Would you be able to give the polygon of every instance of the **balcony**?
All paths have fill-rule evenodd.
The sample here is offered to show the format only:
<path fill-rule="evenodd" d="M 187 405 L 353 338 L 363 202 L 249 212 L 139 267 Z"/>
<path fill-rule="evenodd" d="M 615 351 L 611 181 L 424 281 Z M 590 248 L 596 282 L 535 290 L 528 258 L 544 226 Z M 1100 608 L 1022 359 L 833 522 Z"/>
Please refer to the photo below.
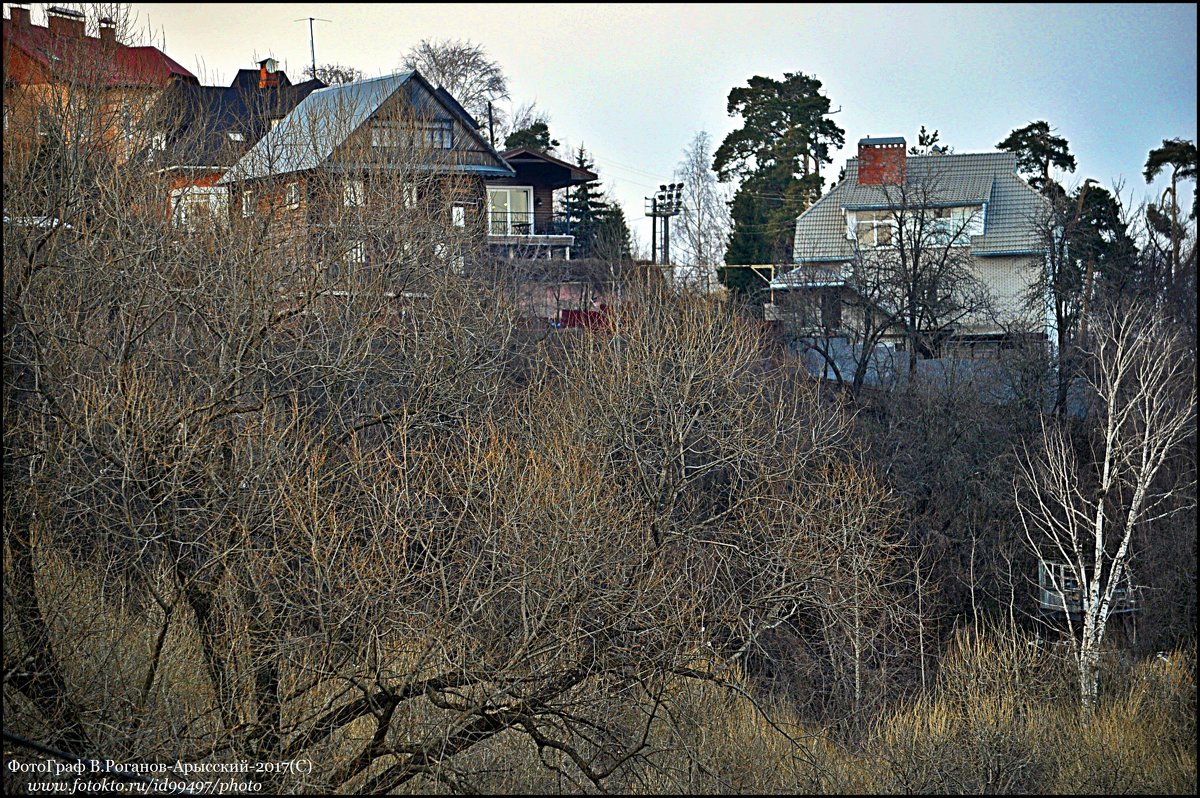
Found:
<path fill-rule="evenodd" d="M 565 215 L 557 214 L 552 215 L 529 212 L 511 212 L 491 211 L 488 220 L 488 242 L 494 254 L 508 258 L 569 258 L 574 241 L 569 220 Z"/>
<path fill-rule="evenodd" d="M 492 211 L 489 215 L 488 234 L 493 237 L 552 237 L 573 239 L 570 230 L 570 222 L 568 216 L 561 214 L 544 215 L 531 212 L 504 212 Z"/>

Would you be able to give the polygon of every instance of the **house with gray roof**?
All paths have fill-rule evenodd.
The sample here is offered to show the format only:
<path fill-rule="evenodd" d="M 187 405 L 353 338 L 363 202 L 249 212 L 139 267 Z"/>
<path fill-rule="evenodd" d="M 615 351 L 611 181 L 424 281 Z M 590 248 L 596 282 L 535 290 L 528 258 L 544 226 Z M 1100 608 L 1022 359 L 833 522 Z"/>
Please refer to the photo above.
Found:
<path fill-rule="evenodd" d="M 164 177 L 170 200 L 170 215 L 176 227 L 186 231 L 205 229 L 213 223 L 225 224 L 228 220 L 228 187 L 216 185 L 218 179 L 270 130 L 310 93 L 327 85 L 315 78 L 294 85 L 273 58 L 258 61 L 258 69 L 240 69 L 230 86 L 209 86 L 181 83 L 166 90 L 149 114 L 153 133 L 142 155 Z"/>
<path fill-rule="evenodd" d="M 871 317 L 886 327 L 867 342 L 901 349 L 915 338 L 898 317 L 905 277 L 924 281 L 926 309 L 934 317 L 925 324 L 936 329 L 935 341 L 921 357 L 939 356 L 943 348 L 987 351 L 1010 343 L 1015 329 L 1024 336 L 1047 333 L 1045 313 L 1028 301 L 1045 267 L 1046 247 L 1040 225 L 1047 216 L 1047 201 L 1016 174 L 1016 155 L 1007 152 L 909 155 L 903 137 L 860 139 L 858 157 L 848 160 L 843 178 L 796 220 L 792 269 L 776 276 L 769 284 L 776 300 L 768 308 L 768 319 L 780 319 L 787 302 L 808 308 L 802 322 L 826 338 L 839 337 L 853 347 L 857 331 L 870 328 Z"/>
<path fill-rule="evenodd" d="M 364 265 L 399 257 L 401 248 L 414 249 L 424 237 L 418 228 L 439 224 L 462 228 L 464 242 L 475 232 L 482 246 L 485 239 L 486 180 L 512 177 L 516 172 L 487 142 L 474 119 L 442 89 L 433 87 L 417 70 L 313 90 L 223 174 L 217 185 L 230 187 L 233 218 L 247 220 L 269 217 L 272 231 L 317 262 Z M 386 230 L 396 230 L 397 220 L 411 222 L 414 233 L 404 242 L 386 240 Z M 332 247 L 343 250 L 334 260 L 328 257 Z"/>

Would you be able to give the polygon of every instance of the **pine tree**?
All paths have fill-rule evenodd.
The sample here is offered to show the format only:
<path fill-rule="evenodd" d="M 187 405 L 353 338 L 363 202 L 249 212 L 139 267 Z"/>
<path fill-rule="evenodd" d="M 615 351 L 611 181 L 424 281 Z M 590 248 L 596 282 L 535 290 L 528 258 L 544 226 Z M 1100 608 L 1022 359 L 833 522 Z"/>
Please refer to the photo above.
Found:
<path fill-rule="evenodd" d="M 831 163 L 830 149 L 844 144 L 844 131 L 831 120 L 830 99 L 820 94 L 821 80 L 801 73 L 785 73 L 782 81 L 760 76 L 751 77 L 746 86 L 733 88 L 728 96 L 727 111 L 732 116 L 742 116 L 743 126 L 729 134 L 715 153 L 713 167 L 721 180 L 743 179 L 730 207 L 733 224 L 725 259 L 727 264 L 759 264 L 790 260 L 795 220 L 822 192 L 821 165 Z M 724 283 L 733 286 L 739 280 L 729 268 L 721 271 Z"/>
<path fill-rule="evenodd" d="M 1039 120 L 1019 129 L 1012 130 L 1008 137 L 997 144 L 997 149 L 1013 152 L 1017 155 L 1018 169 L 1029 177 L 1029 185 L 1046 192 L 1054 182 L 1049 175 L 1052 166 L 1073 173 L 1076 168 L 1075 157 L 1070 153 L 1068 141 L 1064 138 L 1054 135 L 1048 122 Z"/>

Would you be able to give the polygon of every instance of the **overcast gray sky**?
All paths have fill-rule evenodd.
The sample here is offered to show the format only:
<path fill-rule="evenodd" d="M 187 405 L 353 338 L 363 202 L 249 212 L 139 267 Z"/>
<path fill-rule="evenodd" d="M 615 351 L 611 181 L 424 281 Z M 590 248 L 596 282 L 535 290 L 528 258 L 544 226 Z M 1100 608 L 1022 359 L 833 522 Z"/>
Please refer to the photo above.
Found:
<path fill-rule="evenodd" d="M 1121 179 L 1139 202 L 1151 193 L 1140 174 L 1148 151 L 1166 138 L 1197 138 L 1197 9 L 1193 4 L 951 5 L 465 4 L 134 4 L 140 27 L 151 27 L 170 55 L 212 85 L 228 84 L 236 70 L 273 55 L 294 79 L 310 61 L 308 23 L 293 21 L 311 16 L 330 20 L 315 23 L 317 60 L 354 66 L 372 77 L 398 70 L 403 54 L 421 39 L 459 38 L 481 43 L 506 72 L 514 103 L 533 100 L 550 115 L 554 136 L 593 153 L 604 185 L 620 202 L 643 243 L 649 240 L 649 220 L 643 218 L 643 198 L 671 177 L 685 144 L 702 128 L 719 142 L 738 122 L 725 113 L 727 93 L 756 74 L 780 79 L 784 72 L 802 72 L 820 78 L 848 142 L 826 174 L 834 176 L 860 137 L 902 135 L 912 143 L 921 124 L 940 130 L 942 139 L 960 152 L 989 151 L 1014 128 L 1045 118 L 1069 141 L 1080 168 L 1063 179 L 1071 186 L 1091 176 L 1108 186 Z"/>

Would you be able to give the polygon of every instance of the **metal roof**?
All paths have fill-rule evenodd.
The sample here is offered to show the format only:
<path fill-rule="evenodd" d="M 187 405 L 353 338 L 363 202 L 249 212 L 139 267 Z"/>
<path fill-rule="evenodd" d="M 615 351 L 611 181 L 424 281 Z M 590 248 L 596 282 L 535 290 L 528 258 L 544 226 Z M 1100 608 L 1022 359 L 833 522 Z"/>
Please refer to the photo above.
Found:
<path fill-rule="evenodd" d="M 64 79 L 108 86 L 164 86 L 174 80 L 197 83 L 196 75 L 153 46 L 110 45 L 95 37 L 87 36 L 76 37 L 54 34 L 45 26 L 14 24 L 11 19 L 4 19 L 2 29 L 5 46 L 15 46 L 50 74 Z"/>
<path fill-rule="evenodd" d="M 219 184 L 304 171 L 324 166 L 331 155 L 389 99 L 413 79 L 417 79 L 433 98 L 438 96 L 436 90 L 415 70 L 314 90 L 252 148 L 219 180 Z M 476 172 L 487 175 L 512 175 L 512 170 L 486 143 L 479 139 L 497 161 L 493 166 L 459 165 L 455 170 Z M 444 105 L 477 138 L 473 120 L 455 103 Z"/>
<path fill-rule="evenodd" d="M 907 156 L 904 186 L 858 185 L 858 158 L 848 159 L 844 178 L 797 219 L 793 253 L 797 262 L 849 260 L 854 256 L 854 242 L 847 237 L 846 211 L 916 207 L 984 206 L 986 224 L 983 234 L 971 238 L 972 254 L 981 256 L 1036 252 L 1042 250 L 1035 221 L 1046 207 L 1046 200 L 1016 174 L 1016 156 L 1012 152 Z"/>
<path fill-rule="evenodd" d="M 245 154 L 217 183 L 221 184 L 313 169 L 324 163 L 338 146 L 390 97 L 415 74 L 410 71 L 316 90 L 311 93 Z"/>

